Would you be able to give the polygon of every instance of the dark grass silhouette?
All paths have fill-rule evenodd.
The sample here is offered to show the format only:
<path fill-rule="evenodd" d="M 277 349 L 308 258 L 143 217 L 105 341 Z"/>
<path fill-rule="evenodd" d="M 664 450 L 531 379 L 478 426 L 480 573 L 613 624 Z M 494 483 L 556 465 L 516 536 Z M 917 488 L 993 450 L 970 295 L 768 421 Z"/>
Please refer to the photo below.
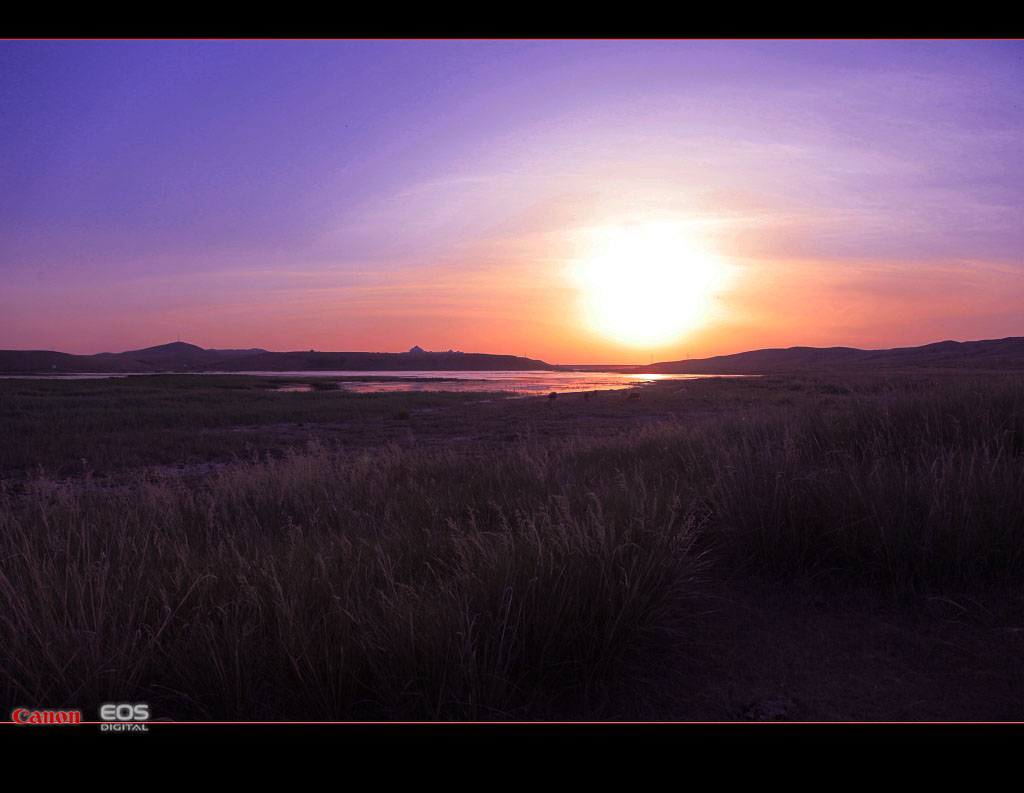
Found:
<path fill-rule="evenodd" d="M 40 486 L 23 499 L 5 499 L 0 526 L 7 563 L 0 587 L 4 613 L 2 658 L 9 700 L 90 701 L 105 697 L 146 697 L 177 718 L 513 718 L 572 709 L 596 697 L 659 633 L 670 629 L 696 565 L 689 552 L 694 521 L 679 505 L 666 505 L 627 476 L 611 501 L 557 486 L 554 458 L 526 445 L 493 469 L 451 452 L 410 456 L 394 449 L 343 460 L 317 448 L 276 461 L 241 464 L 195 490 L 181 484 L 142 484 L 128 493 L 101 494 Z"/>
<path fill-rule="evenodd" d="M 535 431 L 500 444 L 495 438 L 446 447 L 382 445 L 350 450 L 319 443 L 229 465 L 195 483 L 139 471 L 115 488 L 93 487 L 87 477 L 58 484 L 45 476 L 4 484 L 0 506 L 0 655 L 6 701 L 75 706 L 106 701 L 146 701 L 173 719 L 388 719 L 603 718 L 629 700 L 632 716 L 656 701 L 699 639 L 694 624 L 717 580 L 750 580 L 837 604 L 846 593 L 863 591 L 903 609 L 930 597 L 953 603 L 1018 591 L 1024 582 L 1024 377 L 901 377 L 848 376 L 689 383 L 689 412 L 663 412 L 658 422 L 624 423 L 605 436 L 580 422 L 558 437 Z M 515 414 L 562 427 L 541 398 L 489 405 L 504 432 Z M 678 409 L 677 384 L 645 388 L 643 411 Z M 586 403 L 586 418 L 639 416 L 632 402 Z M 736 636 L 717 639 L 711 655 L 725 657 Z M 562 395 L 560 411 L 585 404 L 583 395 Z M 714 718 L 745 718 L 725 709 Z"/>
<path fill-rule="evenodd" d="M 5 434 L 0 449 L 0 474 L 23 473 L 41 465 L 51 475 L 81 474 L 83 467 L 95 473 L 148 465 L 229 460 L 234 455 L 248 456 L 253 452 L 282 452 L 297 440 L 272 431 L 282 425 L 339 424 L 346 422 L 373 422 L 382 417 L 412 410 L 433 410 L 503 396 L 495 393 L 443 392 L 338 393 L 338 381 L 358 378 L 307 379 L 314 393 L 291 394 L 274 391 L 289 381 L 276 378 L 233 375 L 153 375 L 114 379 L 68 381 L 0 379 L 0 420 Z"/>

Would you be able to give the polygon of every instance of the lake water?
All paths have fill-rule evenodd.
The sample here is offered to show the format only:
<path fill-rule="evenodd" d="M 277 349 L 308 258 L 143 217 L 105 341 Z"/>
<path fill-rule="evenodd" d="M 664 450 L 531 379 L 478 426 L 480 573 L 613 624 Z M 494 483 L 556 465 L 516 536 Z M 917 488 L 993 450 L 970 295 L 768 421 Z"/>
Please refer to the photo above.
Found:
<path fill-rule="evenodd" d="M 338 380 L 341 390 L 356 392 L 411 391 L 509 391 L 524 395 L 618 389 L 665 380 L 690 380 L 711 377 L 744 377 L 745 375 L 642 374 L 626 374 L 611 372 L 491 371 L 418 371 L 297 371 L 196 372 L 194 376 L 209 374 L 232 374 L 280 377 L 284 382 L 279 390 L 300 392 L 313 390 L 308 384 L 300 381 L 306 378 L 322 379 L 356 377 L 367 379 L 358 382 Z M 63 380 L 111 378 L 133 376 L 125 373 L 112 374 L 92 373 L 87 374 L 56 376 L 43 375 L 29 376 L 9 376 L 27 379 L 59 379 Z M 405 378 L 402 380 L 379 380 L 374 378 Z M 292 384 L 287 380 L 300 380 Z"/>
<path fill-rule="evenodd" d="M 610 372 L 553 372 L 541 370 L 537 371 L 392 371 L 370 372 L 348 371 L 326 372 L 247 372 L 243 374 L 283 376 L 287 378 L 312 377 L 323 378 L 340 377 L 364 377 L 369 379 L 360 382 L 338 381 L 342 390 L 364 393 L 390 391 L 509 391 L 524 395 L 617 389 L 664 380 L 689 380 L 707 377 L 715 375 L 663 374 L 625 374 Z M 302 391 L 312 390 L 308 384 L 284 385 L 281 390 Z M 400 381 L 374 380 L 374 378 L 401 377 Z M 440 381 L 432 378 L 447 378 Z"/>

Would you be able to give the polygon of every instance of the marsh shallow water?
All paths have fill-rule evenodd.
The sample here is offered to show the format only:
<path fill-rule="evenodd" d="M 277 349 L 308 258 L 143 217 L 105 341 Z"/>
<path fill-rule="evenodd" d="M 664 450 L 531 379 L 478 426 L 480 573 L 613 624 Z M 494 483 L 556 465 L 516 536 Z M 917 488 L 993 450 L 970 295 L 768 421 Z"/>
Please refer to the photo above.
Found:
<path fill-rule="evenodd" d="M 493 371 L 389 371 L 385 372 L 299 372 L 289 373 L 247 372 L 247 374 L 315 377 L 319 378 L 366 377 L 358 382 L 338 380 L 341 390 L 357 392 L 412 391 L 485 391 L 508 392 L 530 395 L 616 389 L 666 380 L 693 380 L 717 375 L 667 374 L 625 374 L 608 372 Z M 311 391 L 309 384 L 284 385 L 281 390 Z"/>
<path fill-rule="evenodd" d="M 363 393 L 398 391 L 477 391 L 512 392 L 526 396 L 555 392 L 562 393 L 616 389 L 667 380 L 691 380 L 712 377 L 745 377 L 749 375 L 641 374 L 628 374 L 612 372 L 516 371 L 501 370 L 483 371 L 449 371 L 427 370 L 399 371 L 340 371 L 281 371 L 199 372 L 189 373 L 195 376 L 227 374 L 281 378 L 280 391 L 305 392 L 313 390 L 308 380 L 328 382 L 335 378 L 340 390 Z M 30 379 L 55 379 L 66 380 L 134 377 L 135 373 L 89 373 L 65 375 L 22 375 L 0 376 Z M 155 373 L 137 373 L 150 376 Z"/>

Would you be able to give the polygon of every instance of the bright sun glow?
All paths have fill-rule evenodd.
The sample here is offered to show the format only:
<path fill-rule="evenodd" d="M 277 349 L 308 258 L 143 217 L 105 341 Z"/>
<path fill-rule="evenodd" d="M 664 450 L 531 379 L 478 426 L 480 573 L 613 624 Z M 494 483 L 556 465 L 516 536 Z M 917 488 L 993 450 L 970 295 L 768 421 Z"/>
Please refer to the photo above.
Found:
<path fill-rule="evenodd" d="M 624 343 L 635 345 L 661 344 L 671 341 L 703 320 L 709 308 L 711 289 L 720 280 L 721 267 L 712 255 L 696 247 L 679 224 L 651 223 L 617 228 L 606 228 L 597 233 L 592 252 L 575 269 L 576 279 L 584 291 L 586 320 L 595 331 Z"/>

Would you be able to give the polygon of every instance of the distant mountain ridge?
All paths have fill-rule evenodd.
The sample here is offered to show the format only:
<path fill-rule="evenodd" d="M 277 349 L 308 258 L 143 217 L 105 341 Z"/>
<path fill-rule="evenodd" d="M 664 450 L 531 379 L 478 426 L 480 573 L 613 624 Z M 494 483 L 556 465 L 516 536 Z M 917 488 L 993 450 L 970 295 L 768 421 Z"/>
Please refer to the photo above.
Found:
<path fill-rule="evenodd" d="M 450 352 L 416 352 L 394 353 L 297 351 L 271 352 L 260 348 L 223 350 L 207 349 L 181 341 L 127 352 L 75 355 L 54 351 L 0 350 L 0 374 L 99 373 L 217 371 L 430 371 L 535 370 L 558 371 L 578 370 L 647 373 L 727 374 L 765 374 L 777 372 L 834 369 L 962 368 L 1024 370 L 1024 337 L 1009 337 L 1001 339 L 960 342 L 949 340 L 921 346 L 880 350 L 865 350 L 848 347 L 800 347 L 763 349 L 701 359 L 660 362 L 644 366 L 582 365 L 578 367 L 557 366 L 535 359 L 509 355 Z"/>
<path fill-rule="evenodd" d="M 707 374 L 749 374 L 830 368 L 877 369 L 918 367 L 947 368 L 1024 369 L 1024 337 L 1008 337 L 1003 339 L 960 342 L 949 340 L 920 346 L 879 350 L 865 350 L 847 347 L 814 348 L 810 347 L 772 348 L 701 359 L 660 362 L 634 368 L 633 372 Z"/>
<path fill-rule="evenodd" d="M 119 353 L 106 352 L 93 355 L 75 355 L 53 351 L 0 350 L 0 373 L 100 373 L 214 371 L 389 371 L 438 370 L 442 371 L 521 370 L 554 370 L 553 366 L 542 361 L 515 356 L 478 353 L 412 353 L 324 352 L 313 351 L 271 352 L 260 348 L 223 350 L 205 349 L 193 344 L 178 341 L 167 344 Z"/>

